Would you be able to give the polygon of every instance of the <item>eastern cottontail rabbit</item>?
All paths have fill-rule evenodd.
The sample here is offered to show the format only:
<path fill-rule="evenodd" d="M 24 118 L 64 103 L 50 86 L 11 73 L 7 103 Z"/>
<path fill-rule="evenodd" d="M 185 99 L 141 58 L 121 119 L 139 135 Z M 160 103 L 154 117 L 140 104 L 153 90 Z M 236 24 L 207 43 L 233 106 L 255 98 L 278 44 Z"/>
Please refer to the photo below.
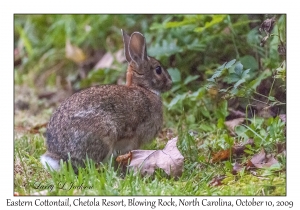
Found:
<path fill-rule="evenodd" d="M 98 163 L 104 161 L 112 155 L 124 154 L 129 151 L 134 149 L 138 149 L 140 145 L 154 139 L 161 129 L 163 121 L 163 114 L 160 93 L 169 90 L 173 84 L 170 76 L 157 60 L 147 55 L 146 45 L 144 36 L 140 32 L 135 32 L 130 36 L 122 31 L 125 50 L 125 55 L 128 62 L 127 85 L 105 85 L 92 87 L 81 91 L 74 94 L 64 101 L 54 113 L 48 125 L 46 134 L 47 142 L 47 152 L 41 156 L 41 161 L 46 167 L 46 163 L 53 169 L 60 170 L 60 160 L 66 161 L 70 156 L 73 167 L 82 166 L 86 157 L 88 157 Z"/>

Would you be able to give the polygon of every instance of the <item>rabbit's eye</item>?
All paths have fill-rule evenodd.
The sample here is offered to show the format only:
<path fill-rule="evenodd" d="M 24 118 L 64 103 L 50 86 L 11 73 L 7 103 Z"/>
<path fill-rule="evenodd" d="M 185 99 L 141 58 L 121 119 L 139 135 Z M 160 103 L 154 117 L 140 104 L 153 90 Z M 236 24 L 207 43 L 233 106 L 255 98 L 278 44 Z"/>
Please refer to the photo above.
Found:
<path fill-rule="evenodd" d="M 156 68 L 156 72 L 157 74 L 161 74 L 162 73 L 161 66 L 157 66 Z"/>

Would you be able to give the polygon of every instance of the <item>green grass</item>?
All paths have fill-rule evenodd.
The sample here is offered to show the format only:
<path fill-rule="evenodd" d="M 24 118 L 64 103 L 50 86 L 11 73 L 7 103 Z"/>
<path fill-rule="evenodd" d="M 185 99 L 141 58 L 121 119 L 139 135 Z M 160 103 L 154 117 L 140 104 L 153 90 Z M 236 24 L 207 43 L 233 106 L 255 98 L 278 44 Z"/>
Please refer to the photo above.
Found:
<path fill-rule="evenodd" d="M 271 173 L 267 176 L 254 176 L 246 171 L 242 174 L 232 175 L 226 167 L 226 162 L 216 163 L 209 163 L 205 160 L 191 161 L 192 158 L 184 152 L 182 152 L 185 157 L 184 171 L 181 177 L 177 180 L 169 177 L 161 170 L 156 171 L 154 175 L 150 177 L 142 177 L 130 171 L 125 174 L 115 169 L 112 162 L 104 164 L 98 169 L 92 161 L 88 161 L 85 168 L 79 168 L 78 175 L 68 168 L 68 163 L 64 163 L 61 172 L 49 171 L 44 169 L 39 160 L 40 155 L 45 152 L 45 148 L 44 143 L 45 139 L 42 134 L 25 134 L 21 138 L 15 139 L 15 149 L 14 158 L 15 162 L 14 185 L 15 191 L 22 195 L 40 194 L 45 195 L 207 195 L 286 195 L 285 185 L 286 181 L 285 172 L 281 172 Z M 227 174 L 221 186 L 210 186 L 209 184 L 215 175 L 222 175 Z M 202 159 L 198 157 L 206 154 L 198 154 L 194 159 Z M 257 174 L 263 174 L 264 170 L 259 170 Z"/>

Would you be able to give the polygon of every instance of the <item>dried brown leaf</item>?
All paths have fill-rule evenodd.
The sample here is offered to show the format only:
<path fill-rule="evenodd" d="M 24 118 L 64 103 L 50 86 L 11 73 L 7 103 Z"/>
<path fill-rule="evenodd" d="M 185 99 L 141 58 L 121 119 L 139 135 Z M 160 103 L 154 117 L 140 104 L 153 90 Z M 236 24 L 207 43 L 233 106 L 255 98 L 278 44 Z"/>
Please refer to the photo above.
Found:
<path fill-rule="evenodd" d="M 283 56 L 287 55 L 286 54 L 286 47 L 282 45 L 278 45 L 278 53 Z"/>
<path fill-rule="evenodd" d="M 130 150 L 130 152 L 123 155 L 118 156 L 116 159 L 116 160 L 118 163 L 126 166 L 131 161 L 132 157 L 132 153 Z"/>
<path fill-rule="evenodd" d="M 162 129 L 160 133 L 158 134 L 158 138 L 161 139 L 170 139 L 175 137 L 175 133 L 172 129 L 168 128 L 169 129 Z"/>
<path fill-rule="evenodd" d="M 233 167 L 232 171 L 233 172 L 231 173 L 235 175 L 244 168 L 242 165 L 236 162 Z"/>
<path fill-rule="evenodd" d="M 286 114 L 280 114 L 279 117 L 282 121 L 282 122 L 286 123 Z"/>
<path fill-rule="evenodd" d="M 114 59 L 114 58 L 112 54 L 113 53 L 107 52 L 99 61 L 95 66 L 94 69 L 109 68 L 110 68 L 113 63 Z"/>
<path fill-rule="evenodd" d="M 262 168 L 266 168 L 266 167 L 268 168 L 272 166 L 273 165 L 278 164 L 278 162 L 273 155 L 267 155 L 265 163 L 256 165 L 257 168 L 261 167 Z"/>
<path fill-rule="evenodd" d="M 222 176 L 217 176 L 213 178 L 211 182 L 210 181 L 209 186 L 219 186 L 223 184 L 222 181 L 223 180 L 227 177 L 224 175 L 220 175 Z"/>
<path fill-rule="evenodd" d="M 48 123 L 42 123 L 44 124 L 40 124 L 30 128 L 19 125 L 18 125 L 14 127 L 14 131 L 18 133 L 27 133 L 36 134 L 41 132 L 40 129 L 45 128 L 46 128 Z"/>
<path fill-rule="evenodd" d="M 265 20 L 261 25 L 259 29 L 260 32 L 264 31 L 266 34 L 266 36 L 262 38 L 260 45 L 261 46 L 263 47 L 267 40 L 270 36 L 270 34 L 273 28 L 274 28 L 275 21 L 276 19 L 274 15 L 273 17 Z"/>
<path fill-rule="evenodd" d="M 235 132 L 234 130 L 236 126 L 240 125 L 244 122 L 245 118 L 235 118 L 237 119 L 233 119 L 225 122 L 225 124 L 227 128 L 233 136 L 234 134 L 235 136 Z"/>
<path fill-rule="evenodd" d="M 264 149 L 262 149 L 259 153 L 254 155 L 251 159 L 252 160 L 249 160 L 247 164 L 247 168 L 254 168 L 252 167 L 259 168 L 268 168 L 275 164 L 279 163 L 278 162 L 274 157 L 273 155 L 267 155 Z"/>
<path fill-rule="evenodd" d="M 132 159 L 129 167 L 134 169 L 137 173 L 138 170 L 142 175 L 152 175 L 157 168 L 163 169 L 168 175 L 175 177 L 180 177 L 183 170 L 183 166 L 184 158 L 181 154 L 176 145 L 178 138 L 179 137 L 175 137 L 167 142 L 167 144 L 163 150 L 135 150 L 131 151 L 132 153 Z"/>
<path fill-rule="evenodd" d="M 230 156 L 232 152 L 231 149 L 226 149 L 228 150 L 223 150 L 219 151 L 213 155 L 211 162 L 217 162 L 229 159 Z"/>
<path fill-rule="evenodd" d="M 34 134 L 35 133 L 39 133 L 40 131 L 40 129 L 45 128 L 47 127 L 48 123 L 42 123 L 44 124 L 40 124 L 33 127 L 29 130 L 29 132 Z"/>
<path fill-rule="evenodd" d="M 66 58 L 67 58 L 73 61 L 78 64 L 82 62 L 86 59 L 86 57 L 82 50 L 78 47 L 74 45 L 72 45 L 69 39 L 67 39 L 65 48 Z"/>
<path fill-rule="evenodd" d="M 105 53 L 102 57 L 96 64 L 94 67 L 94 69 L 109 68 L 118 68 L 115 66 L 113 66 L 115 60 L 119 63 L 121 63 L 125 61 L 125 57 L 123 52 L 125 52 L 122 50 L 120 50 L 113 54 L 110 52 Z"/>
<path fill-rule="evenodd" d="M 234 145 L 232 148 L 225 150 L 218 151 L 218 152 L 214 154 L 212 159 L 211 162 L 217 162 L 229 159 L 230 156 L 233 155 L 238 156 L 244 153 L 244 149 L 245 150 L 247 145 L 251 145 L 251 147 L 254 143 L 253 139 L 248 139 L 247 142 L 241 145 Z"/>
<path fill-rule="evenodd" d="M 269 37 L 268 35 L 266 36 L 261 39 L 260 46 L 263 47 L 264 47 L 265 44 Z"/>
<path fill-rule="evenodd" d="M 29 103 L 27 101 L 21 100 L 20 99 L 16 101 L 15 104 L 15 110 L 28 110 L 29 108 Z"/>
<path fill-rule="evenodd" d="M 229 113 L 230 113 L 228 117 L 226 118 L 229 120 L 228 118 L 232 119 L 237 118 L 245 118 L 246 116 L 246 114 L 245 113 L 238 110 L 230 109 L 229 108 Z"/>
<path fill-rule="evenodd" d="M 285 153 L 286 149 L 286 142 L 282 143 L 278 143 L 276 144 L 277 150 L 277 154 L 284 153 Z"/>
<path fill-rule="evenodd" d="M 259 29 L 259 31 L 263 32 L 261 31 L 263 31 L 268 35 L 270 34 L 274 26 L 275 21 L 276 19 L 274 15 L 273 17 L 268 19 L 264 20 Z"/>
<path fill-rule="evenodd" d="M 238 156 L 244 153 L 244 149 L 245 150 L 247 145 L 253 146 L 254 144 L 254 140 L 252 139 L 248 139 L 244 144 L 240 145 L 234 145 L 233 148 L 233 154 L 237 156 Z"/>

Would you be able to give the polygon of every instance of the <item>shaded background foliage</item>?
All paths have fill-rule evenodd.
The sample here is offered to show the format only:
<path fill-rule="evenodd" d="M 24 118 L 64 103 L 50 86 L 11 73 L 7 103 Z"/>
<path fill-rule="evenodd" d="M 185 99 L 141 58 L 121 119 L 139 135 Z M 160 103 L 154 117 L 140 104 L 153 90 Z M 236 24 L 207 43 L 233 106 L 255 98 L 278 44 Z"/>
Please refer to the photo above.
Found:
<path fill-rule="evenodd" d="M 57 75 L 71 81 L 75 90 L 91 85 L 90 81 L 81 83 L 77 80 L 85 80 L 89 72 L 100 70 L 94 68 L 95 64 L 105 52 L 115 52 L 123 48 L 120 30 L 122 28 L 129 33 L 139 31 L 144 34 L 148 43 L 149 54 L 160 59 L 165 66 L 170 68 L 175 83 L 191 76 L 199 76 L 193 83 L 185 84 L 185 87 L 178 88 L 180 93 L 189 90 L 194 90 L 202 86 L 220 65 L 233 59 L 239 60 L 246 69 L 250 68 L 252 78 L 268 69 L 272 70 L 278 67 L 283 59 L 278 52 L 278 36 L 273 36 L 264 47 L 259 45 L 263 35 L 258 29 L 265 18 L 274 16 L 262 15 L 15 15 L 15 76 L 17 84 L 24 82 L 24 75 L 32 73 L 36 76 L 28 78 L 31 85 L 39 84 L 38 80 L 42 73 L 52 70 L 56 72 L 54 75 L 51 71 L 43 82 L 42 86 L 55 85 Z M 65 47 L 68 39 L 72 45 L 78 46 L 83 51 L 85 58 L 80 62 L 73 62 L 65 57 Z M 117 77 L 114 71 L 119 71 L 117 75 L 120 76 L 125 70 L 125 65 L 116 63 L 121 70 L 117 69 L 105 71 L 104 76 L 93 81 L 99 84 L 104 82 L 113 83 L 117 81 Z M 285 15 L 276 15 L 277 23 L 273 31 L 278 32 L 280 27 L 280 35 L 285 41 Z M 80 76 L 80 69 L 84 69 L 86 73 Z M 58 63 L 62 65 L 57 67 Z"/>

